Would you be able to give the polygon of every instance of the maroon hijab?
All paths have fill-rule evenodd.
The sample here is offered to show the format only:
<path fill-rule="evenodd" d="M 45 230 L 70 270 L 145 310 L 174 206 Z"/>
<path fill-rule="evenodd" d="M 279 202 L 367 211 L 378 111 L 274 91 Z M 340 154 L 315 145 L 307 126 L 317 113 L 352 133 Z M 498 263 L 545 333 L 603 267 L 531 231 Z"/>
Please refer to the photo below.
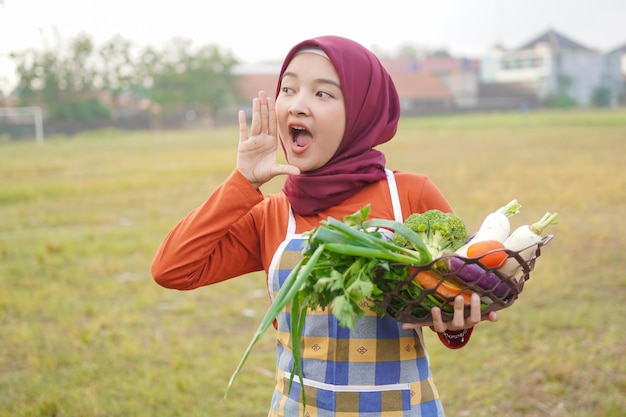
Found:
<path fill-rule="evenodd" d="M 309 47 L 318 47 L 326 53 L 338 74 L 345 102 L 346 118 L 346 127 L 343 139 L 337 151 L 326 165 L 318 169 L 287 178 L 283 189 L 295 213 L 306 216 L 311 215 L 342 202 L 367 185 L 385 178 L 385 156 L 373 147 L 386 142 L 395 135 L 400 115 L 400 106 L 397 91 L 390 76 L 375 55 L 359 44 L 351 40 L 335 36 L 323 36 L 304 41 L 293 47 L 284 60 L 280 74 L 276 94 L 280 93 L 280 80 L 287 66 L 299 50 Z"/>

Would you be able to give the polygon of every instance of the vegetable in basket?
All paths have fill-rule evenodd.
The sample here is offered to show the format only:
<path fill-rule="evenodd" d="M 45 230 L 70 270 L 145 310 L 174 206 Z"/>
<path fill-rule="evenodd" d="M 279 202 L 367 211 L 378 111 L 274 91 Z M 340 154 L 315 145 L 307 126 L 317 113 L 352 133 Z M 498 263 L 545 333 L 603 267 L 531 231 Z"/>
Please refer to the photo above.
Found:
<path fill-rule="evenodd" d="M 417 233 L 428 248 L 434 259 L 452 252 L 466 257 L 468 248 L 473 245 L 489 240 L 504 241 L 509 234 L 510 228 L 509 217 L 519 212 L 521 204 L 515 199 L 487 215 L 484 219 L 478 231 L 467 242 L 467 231 L 464 221 L 457 215 L 453 213 L 444 213 L 438 210 L 432 210 L 422 213 L 413 213 L 405 220 L 404 224 Z M 426 289 L 436 288 L 435 296 L 442 300 L 448 300 L 459 294 L 464 296 L 465 304 L 470 305 L 470 291 L 462 291 L 457 285 L 449 280 L 438 280 L 435 272 L 416 274 L 416 281 Z M 394 242 L 401 246 L 410 246 L 405 237 L 395 234 L 393 238 Z M 439 267 L 444 271 L 448 269 L 445 263 Z"/>
<path fill-rule="evenodd" d="M 432 209 L 422 213 L 413 213 L 406 218 L 403 224 L 416 233 L 427 248 L 432 258 L 436 259 L 443 253 L 450 252 L 456 250 L 464 244 L 467 238 L 467 233 L 464 221 L 457 215 L 453 213 L 445 213 L 439 210 Z M 415 275 L 415 281 L 425 289 L 436 289 L 434 296 L 443 301 L 453 299 L 455 295 L 463 295 L 465 304 L 469 305 L 471 301 L 471 292 L 462 290 L 452 282 L 443 279 L 434 271 L 421 271 Z M 395 233 L 392 239 L 395 244 L 404 247 L 411 247 L 414 243 L 399 233 Z"/>
<path fill-rule="evenodd" d="M 493 293 L 497 297 L 504 298 L 514 295 L 511 288 L 517 283 L 514 277 L 523 263 L 529 261 L 542 241 L 542 233 L 549 225 L 557 223 L 558 213 L 547 212 L 539 221 L 530 225 L 524 225 L 517 228 L 500 244 L 496 241 L 483 241 L 468 245 L 466 253 L 469 258 L 477 258 L 478 263 L 467 262 L 467 258 L 462 258 L 458 251 L 448 259 L 447 265 L 440 263 L 439 267 L 451 272 L 464 283 L 473 284 L 486 291 Z M 492 259 L 485 261 L 486 257 L 492 257 Z M 477 244 L 484 247 L 477 249 Z"/>
<path fill-rule="evenodd" d="M 405 225 L 418 234 L 422 241 L 428 249 L 433 259 L 437 258 L 443 251 L 455 251 L 464 244 L 467 238 L 467 233 L 465 224 L 459 216 L 453 213 L 445 213 L 439 210 L 433 209 L 422 213 L 411 213 L 404 222 Z M 408 239 L 400 234 L 395 233 L 393 237 L 393 242 L 399 246 L 410 247 L 412 243 Z"/>
<path fill-rule="evenodd" d="M 518 252 L 519 257 L 524 261 L 528 261 L 542 240 L 544 230 L 549 226 L 558 223 L 558 213 L 546 212 L 542 218 L 533 224 L 520 226 L 511 233 L 504 243 L 506 249 Z M 509 275 L 514 273 L 520 267 L 520 263 L 516 257 L 509 257 L 503 266 L 498 269 L 503 273 Z"/>
<path fill-rule="evenodd" d="M 498 268 L 503 265 L 507 258 L 507 253 L 503 242 L 496 240 L 485 240 L 472 243 L 467 249 L 467 257 L 472 258 L 478 258 L 480 263 L 489 268 Z"/>
<path fill-rule="evenodd" d="M 510 294 L 511 288 L 507 283 L 502 281 L 500 277 L 493 271 L 487 270 L 476 263 L 470 263 L 458 256 L 454 255 L 448 258 L 447 270 L 452 273 L 463 282 L 467 284 L 474 284 L 478 287 L 488 292 L 492 292 L 496 297 L 505 297 Z"/>
<path fill-rule="evenodd" d="M 436 272 L 431 270 L 424 270 L 418 272 L 415 276 L 415 281 L 421 285 L 425 289 L 429 289 L 433 288 L 436 289 L 435 296 L 445 301 L 448 299 L 453 300 L 458 295 L 462 295 L 465 305 L 470 305 L 472 291 L 464 290 L 454 283 L 446 280 L 442 280 L 440 275 Z"/>
<path fill-rule="evenodd" d="M 467 243 L 456 250 L 457 255 L 466 256 L 468 248 L 475 243 L 483 241 L 492 240 L 503 242 L 507 239 L 510 233 L 510 222 L 509 218 L 519 212 L 521 205 L 516 198 L 505 205 L 490 213 L 484 218 L 482 223 L 478 230 L 470 239 Z"/>
<path fill-rule="evenodd" d="M 453 271 L 460 280 L 465 283 L 474 283 L 483 290 L 492 291 L 499 296 L 504 296 L 511 287 L 501 282 L 498 276 L 491 272 L 487 272 L 477 264 L 467 263 L 461 258 L 467 257 L 471 258 L 480 257 L 480 263 L 489 268 L 499 267 L 505 263 L 507 256 L 503 242 L 508 238 L 511 229 L 510 218 L 519 212 L 522 206 L 516 198 L 486 215 L 476 233 L 472 235 L 466 243 L 455 250 L 453 254 L 447 259 L 447 263 L 439 263 L 438 268 L 443 271 Z"/>

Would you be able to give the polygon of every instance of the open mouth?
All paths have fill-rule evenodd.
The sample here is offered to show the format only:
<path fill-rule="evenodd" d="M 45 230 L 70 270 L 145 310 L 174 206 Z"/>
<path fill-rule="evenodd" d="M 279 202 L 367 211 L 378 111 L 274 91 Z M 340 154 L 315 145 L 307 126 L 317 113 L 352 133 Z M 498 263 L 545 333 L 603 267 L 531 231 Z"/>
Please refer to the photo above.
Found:
<path fill-rule="evenodd" d="M 306 128 L 302 126 L 297 126 L 295 125 L 290 128 L 291 132 L 291 136 L 292 150 L 296 153 L 300 153 L 304 152 L 313 141 L 313 135 Z"/>
<path fill-rule="evenodd" d="M 313 139 L 311 133 L 305 128 L 301 126 L 291 126 L 291 136 L 292 142 L 296 147 L 301 148 L 305 148 L 311 143 Z"/>

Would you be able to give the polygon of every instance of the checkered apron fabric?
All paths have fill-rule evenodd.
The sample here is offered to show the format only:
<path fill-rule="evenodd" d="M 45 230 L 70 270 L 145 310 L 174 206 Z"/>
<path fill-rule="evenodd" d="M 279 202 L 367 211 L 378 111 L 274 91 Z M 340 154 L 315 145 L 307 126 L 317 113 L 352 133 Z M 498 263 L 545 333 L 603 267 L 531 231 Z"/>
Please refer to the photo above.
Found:
<path fill-rule="evenodd" d="M 400 324 L 387 317 L 380 317 L 369 310 L 365 317 L 357 321 L 353 330 L 341 327 L 333 315 L 327 311 L 309 311 L 305 323 L 301 346 L 303 386 L 296 375 L 289 391 L 289 384 L 294 360 L 291 349 L 290 312 L 288 307 L 278 315 L 276 384 L 268 417 L 410 417 L 444 417 L 443 408 L 433 381 L 421 331 L 403 330 Z M 275 254 L 268 281 L 271 291 L 275 295 L 291 271 L 300 259 L 306 240 L 303 236 L 292 233 L 294 220 L 291 214 L 288 236 Z M 301 389 L 305 389 L 306 409 L 301 402 Z M 397 193 L 393 182 L 392 196 Z"/>

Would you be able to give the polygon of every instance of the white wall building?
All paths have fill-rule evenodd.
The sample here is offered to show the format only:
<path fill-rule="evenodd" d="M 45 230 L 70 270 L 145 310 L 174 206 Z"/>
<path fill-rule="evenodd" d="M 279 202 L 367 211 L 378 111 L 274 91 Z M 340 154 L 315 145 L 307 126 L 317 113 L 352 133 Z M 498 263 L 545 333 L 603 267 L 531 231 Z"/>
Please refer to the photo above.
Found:
<path fill-rule="evenodd" d="M 482 59 L 480 76 L 483 83 L 524 83 L 532 88 L 540 101 L 544 102 L 552 94 L 565 93 L 583 107 L 592 105 L 592 98 L 599 88 L 610 88 L 612 105 L 617 105 L 619 95 L 623 88 L 623 79 L 620 59 L 612 58 L 611 55 L 592 50 L 560 34 L 553 30 L 549 30 L 521 47 L 511 50 L 496 47 Z"/>

